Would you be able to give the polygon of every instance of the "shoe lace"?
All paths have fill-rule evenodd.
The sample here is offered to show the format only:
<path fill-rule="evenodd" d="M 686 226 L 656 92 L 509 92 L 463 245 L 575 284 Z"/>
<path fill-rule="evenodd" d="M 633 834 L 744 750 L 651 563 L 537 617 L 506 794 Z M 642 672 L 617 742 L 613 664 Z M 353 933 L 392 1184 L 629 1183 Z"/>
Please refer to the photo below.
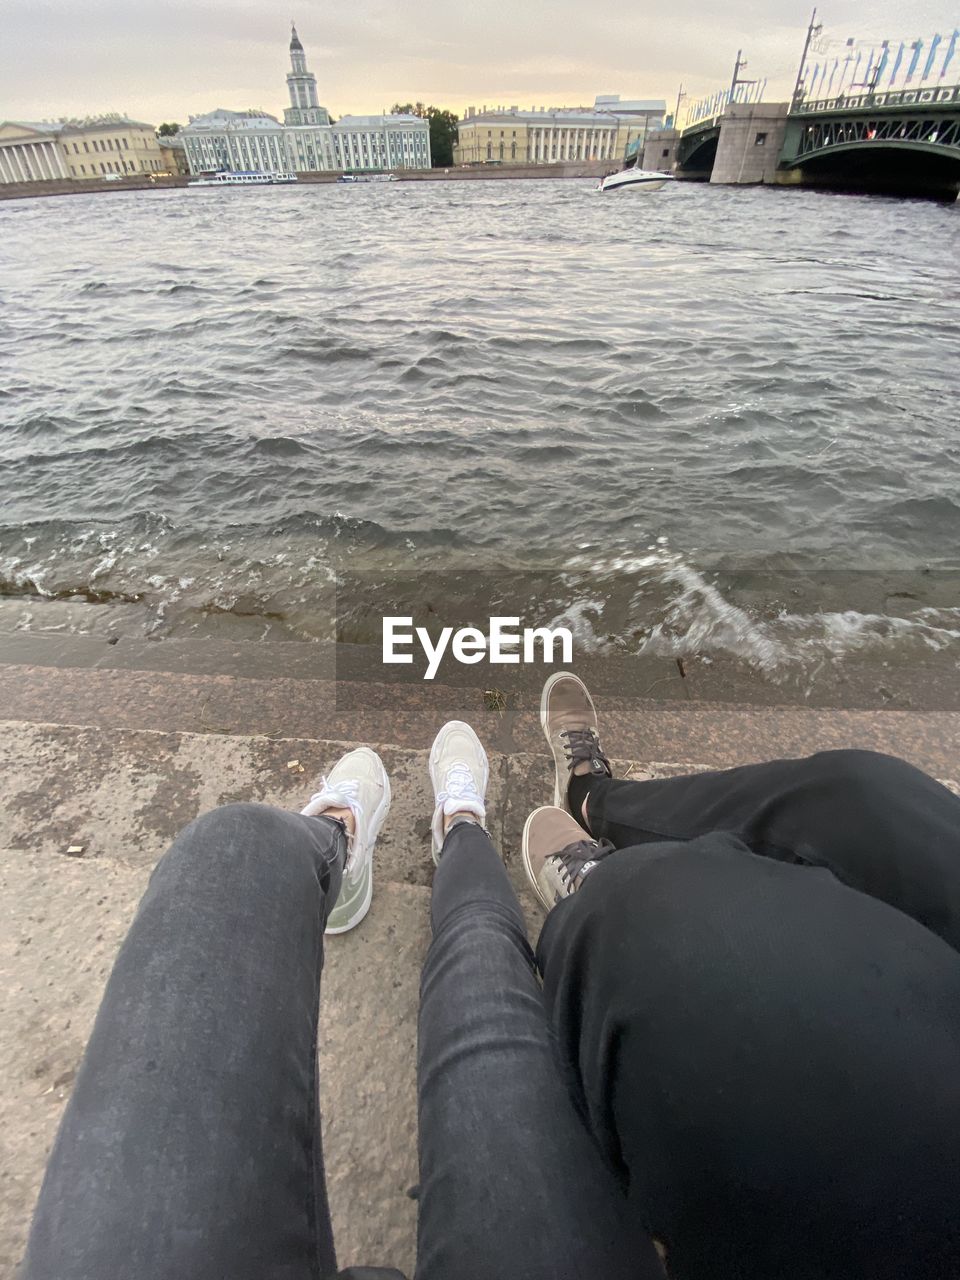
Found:
<path fill-rule="evenodd" d="M 546 861 L 554 864 L 559 876 L 563 893 L 568 896 L 580 887 L 586 875 L 593 869 L 596 864 L 615 850 L 613 843 L 604 837 L 598 841 L 588 840 L 577 841 L 566 846 L 559 852 L 549 856 Z"/>
<path fill-rule="evenodd" d="M 437 793 L 437 803 L 442 806 L 449 800 L 470 800 L 483 804 L 483 798 L 478 791 L 473 772 L 469 766 L 463 761 L 455 761 L 449 766 L 444 779 L 444 788 Z"/>
<path fill-rule="evenodd" d="M 598 735 L 592 727 L 583 729 L 571 728 L 561 730 L 559 734 L 567 760 L 568 768 L 572 770 L 578 763 L 588 762 L 592 773 L 596 775 L 612 776 L 612 769 L 609 761 L 601 747 Z"/>

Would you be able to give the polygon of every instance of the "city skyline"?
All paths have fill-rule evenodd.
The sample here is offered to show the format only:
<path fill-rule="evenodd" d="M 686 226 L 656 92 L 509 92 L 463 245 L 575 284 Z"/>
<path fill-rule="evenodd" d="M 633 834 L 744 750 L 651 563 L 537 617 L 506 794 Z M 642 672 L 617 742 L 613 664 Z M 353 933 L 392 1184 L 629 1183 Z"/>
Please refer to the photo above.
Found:
<path fill-rule="evenodd" d="M 375 0 L 360 0 L 348 10 L 333 11 L 302 0 L 291 14 L 310 46 L 321 101 L 335 116 L 385 110 L 397 101 L 424 101 L 462 113 L 467 105 L 574 106 L 592 102 L 598 91 L 674 100 L 680 80 L 691 95 L 705 94 L 728 85 L 736 49 L 743 47 L 749 64 L 746 75 L 768 79 L 767 99 L 789 97 L 810 12 L 805 0 L 775 0 L 757 14 L 755 0 L 733 0 L 722 17 L 705 17 L 702 5 L 680 2 L 664 25 L 657 11 L 628 13 L 610 0 L 595 0 L 587 11 L 582 5 L 533 3 L 518 14 L 493 5 L 458 14 L 400 0 L 388 9 Z M 40 10 L 26 0 L 8 0 L 4 40 L 0 53 L 0 118 L 38 120 L 116 110 L 147 121 L 185 120 L 216 108 L 256 108 L 282 115 L 283 43 L 278 37 L 289 21 L 256 0 L 225 6 L 222 0 L 180 0 L 175 24 L 169 11 L 132 11 L 118 0 L 92 0 L 81 13 L 63 0 L 52 0 Z M 936 0 L 922 0 L 906 15 L 889 0 L 882 0 L 866 24 L 853 0 L 842 0 L 817 14 L 831 33 L 892 38 L 928 34 L 957 24 L 957 13 Z"/>

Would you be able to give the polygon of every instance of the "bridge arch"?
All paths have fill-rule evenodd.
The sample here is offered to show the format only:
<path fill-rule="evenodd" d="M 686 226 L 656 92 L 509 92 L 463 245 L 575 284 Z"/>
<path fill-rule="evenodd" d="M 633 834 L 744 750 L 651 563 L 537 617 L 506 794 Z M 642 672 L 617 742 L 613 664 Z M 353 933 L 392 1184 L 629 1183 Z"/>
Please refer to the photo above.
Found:
<path fill-rule="evenodd" d="M 720 136 L 720 122 L 710 122 L 710 124 L 685 131 L 679 141 L 676 154 L 676 171 L 678 176 L 688 180 L 708 181 L 714 168 Z"/>
<path fill-rule="evenodd" d="M 792 164 L 803 173 L 804 184 L 829 189 L 873 194 L 910 195 L 949 201 L 956 199 L 960 188 L 960 150 L 934 144 L 886 141 L 882 142 L 852 142 L 826 146 L 798 157 Z"/>

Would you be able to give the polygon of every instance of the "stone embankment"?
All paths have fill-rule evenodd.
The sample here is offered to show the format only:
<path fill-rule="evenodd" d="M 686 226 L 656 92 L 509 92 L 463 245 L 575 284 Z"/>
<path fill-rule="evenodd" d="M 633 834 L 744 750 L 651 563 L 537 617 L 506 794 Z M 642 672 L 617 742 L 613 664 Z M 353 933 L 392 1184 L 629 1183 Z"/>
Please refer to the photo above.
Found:
<path fill-rule="evenodd" d="M 498 180 L 532 178 L 542 179 L 559 178 L 598 178 L 611 170 L 611 163 L 586 161 L 539 165 L 485 165 L 417 170 L 397 171 L 396 177 L 400 181 Z M 60 180 L 0 184 L 0 199 L 32 198 L 40 196 L 119 193 L 143 190 L 174 190 L 186 186 L 189 180 L 185 175 L 154 179 L 144 176 L 126 178 L 113 183 L 104 179 Z M 300 174 L 298 185 L 335 183 L 340 175 L 336 172 Z"/>

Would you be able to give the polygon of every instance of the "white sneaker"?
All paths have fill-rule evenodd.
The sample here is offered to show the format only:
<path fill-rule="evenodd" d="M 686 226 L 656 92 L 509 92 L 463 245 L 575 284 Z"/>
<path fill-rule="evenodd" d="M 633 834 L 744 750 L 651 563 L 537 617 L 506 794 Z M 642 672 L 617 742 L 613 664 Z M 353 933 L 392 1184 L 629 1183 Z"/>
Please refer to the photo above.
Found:
<path fill-rule="evenodd" d="M 344 933 L 359 924 L 368 912 L 372 898 L 373 864 L 372 860 L 375 843 L 389 810 L 391 799 L 389 779 L 380 757 L 369 747 L 360 747 L 342 756 L 327 776 L 321 778 L 321 786 L 301 813 L 307 816 L 320 816 L 329 808 L 348 808 L 354 816 L 355 830 L 348 838 L 347 857 L 339 896 L 325 928 L 327 934 Z"/>
<path fill-rule="evenodd" d="M 444 837 L 444 819 L 455 813 L 470 813 L 483 825 L 485 818 L 485 794 L 489 777 L 489 766 L 485 751 L 473 729 L 462 721 L 449 721 L 439 732 L 432 746 L 429 761 L 429 771 L 436 802 L 432 821 L 433 861 L 438 864 Z"/>

